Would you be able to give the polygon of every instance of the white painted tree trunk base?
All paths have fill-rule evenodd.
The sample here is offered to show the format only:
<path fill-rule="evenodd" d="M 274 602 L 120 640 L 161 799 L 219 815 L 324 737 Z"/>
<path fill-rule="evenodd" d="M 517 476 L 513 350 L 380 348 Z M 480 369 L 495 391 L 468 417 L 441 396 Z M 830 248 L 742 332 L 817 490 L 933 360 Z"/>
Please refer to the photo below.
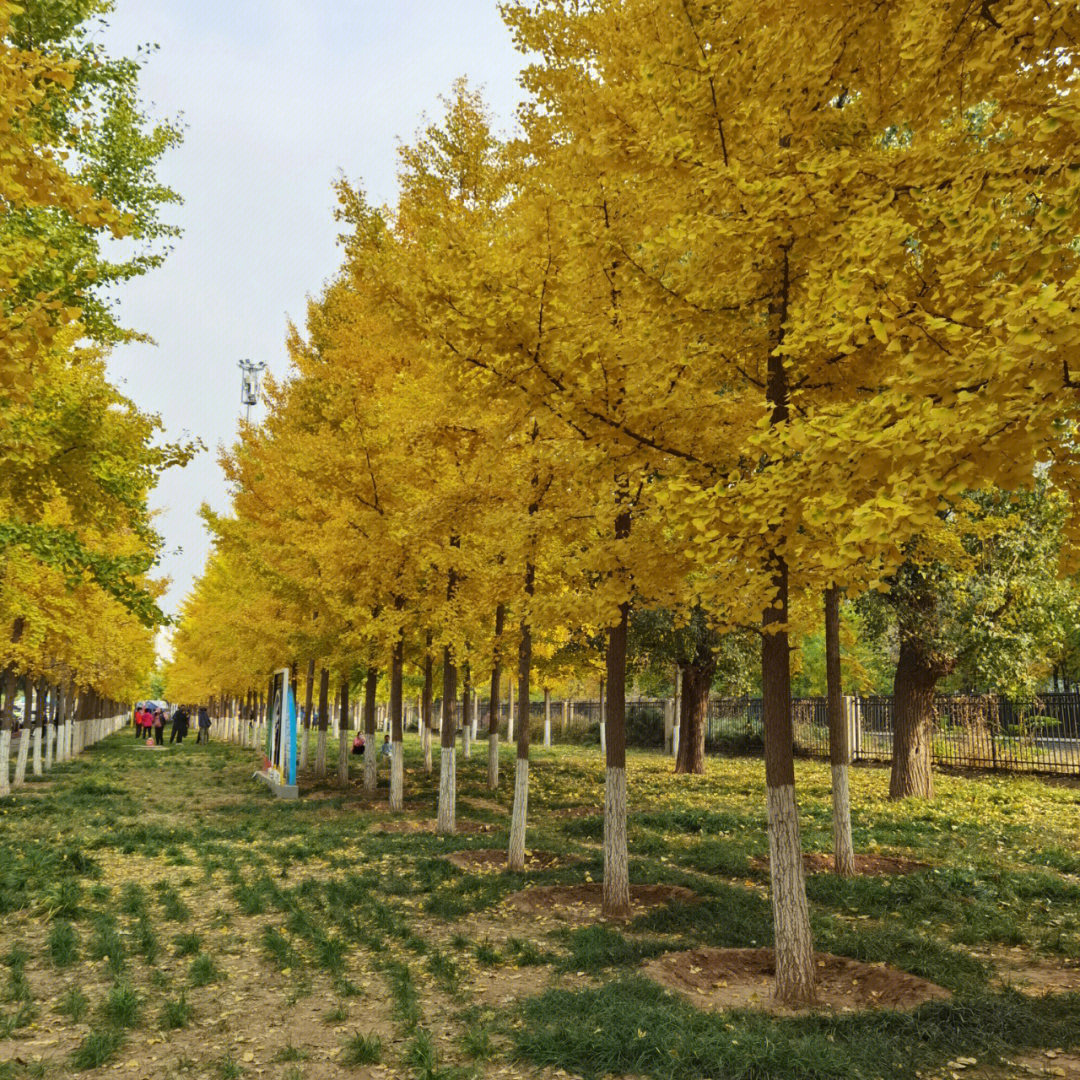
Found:
<path fill-rule="evenodd" d="M 54 734 L 55 730 L 52 724 L 47 723 L 45 730 L 44 741 L 44 768 L 46 772 L 51 771 L 53 760 L 53 756 Z"/>
<path fill-rule="evenodd" d="M 437 834 L 453 834 L 456 830 L 456 774 L 455 747 L 443 747 L 440 754 L 440 776 L 437 821 Z"/>
<path fill-rule="evenodd" d="M 346 728 L 339 736 L 338 771 L 338 782 L 343 787 L 347 787 L 349 779 L 349 743 L 348 732 Z"/>
<path fill-rule="evenodd" d="M 604 874 L 602 892 L 602 914 L 609 916 L 624 916 L 630 913 L 626 822 L 627 806 L 627 786 L 625 769 L 608 767 L 605 776 L 605 789 L 603 843 Z"/>
<path fill-rule="evenodd" d="M 775 995 L 780 1002 L 797 1004 L 813 1002 L 815 993 L 815 972 L 795 789 L 791 784 L 767 788 L 768 833 L 770 854 L 771 896 L 774 921 L 776 976 Z"/>
<path fill-rule="evenodd" d="M 508 870 L 524 871 L 525 863 L 529 777 L 529 759 L 517 757 L 516 761 L 514 790 L 508 851 Z"/>
<path fill-rule="evenodd" d="M 32 771 L 33 776 L 38 777 L 42 775 L 42 730 L 40 726 L 35 726 L 33 736 Z"/>
<path fill-rule="evenodd" d="M 853 846 L 850 791 L 847 764 L 832 765 L 832 798 L 835 868 L 837 874 L 844 877 L 852 877 L 855 873 L 855 860 Z"/>
<path fill-rule="evenodd" d="M 31 733 L 25 727 L 20 733 L 18 750 L 13 787 L 17 789 L 23 786 L 25 782 L 26 771 Z"/>
<path fill-rule="evenodd" d="M 606 723 L 602 721 L 599 726 L 600 744 L 601 754 L 606 756 Z"/>
<path fill-rule="evenodd" d="M 10 754 L 11 732 L 5 729 L 0 732 L 0 797 L 8 796 L 11 792 L 10 773 Z"/>
<path fill-rule="evenodd" d="M 401 741 L 391 743 L 389 808 L 391 812 L 399 812 L 403 810 L 403 745 Z"/>
<path fill-rule="evenodd" d="M 471 760 L 471 724 L 465 724 L 462 729 L 463 735 L 463 757 L 467 760 Z"/>
<path fill-rule="evenodd" d="M 543 746 L 548 749 L 551 745 L 551 727 L 550 718 L 545 719 L 544 727 Z"/>
<path fill-rule="evenodd" d="M 420 728 L 423 757 L 423 766 L 426 775 L 430 775 L 432 771 L 432 741 L 430 728 L 421 720 Z"/>
<path fill-rule="evenodd" d="M 499 785 L 499 736 L 497 730 L 489 735 L 488 756 L 488 776 L 487 781 L 489 790 L 496 791 Z"/>

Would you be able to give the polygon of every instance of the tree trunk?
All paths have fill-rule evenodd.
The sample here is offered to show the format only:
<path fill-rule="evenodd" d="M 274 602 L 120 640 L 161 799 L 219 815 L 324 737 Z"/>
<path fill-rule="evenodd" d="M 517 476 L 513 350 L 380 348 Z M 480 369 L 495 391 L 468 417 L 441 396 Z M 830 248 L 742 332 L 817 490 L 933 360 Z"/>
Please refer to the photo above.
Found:
<path fill-rule="evenodd" d="M 508 688 L 508 742 L 513 742 L 515 737 L 515 701 L 513 680 L 510 678 Z"/>
<path fill-rule="evenodd" d="M 466 761 L 471 758 L 472 712 L 472 694 L 470 676 L 470 666 L 467 661 L 462 667 L 462 717 L 461 722 L 463 757 Z"/>
<path fill-rule="evenodd" d="M 402 690 L 403 668 L 403 641 L 400 632 L 392 656 L 389 705 L 391 732 L 391 748 L 389 810 L 396 813 L 403 811 L 403 701 Z M 374 746 L 370 754 L 374 759 Z"/>
<path fill-rule="evenodd" d="M 605 725 L 606 736 L 605 759 L 605 802 L 604 806 L 602 914 L 606 917 L 627 917 L 630 913 L 626 819 L 627 815 L 627 796 L 625 738 L 625 690 L 626 656 L 629 604 L 625 602 L 620 605 L 620 621 L 608 630 L 608 643 L 606 661 L 607 687 Z M 616 538 L 629 534 L 629 515 L 621 515 L 616 526 Z"/>
<path fill-rule="evenodd" d="M 48 687 L 46 680 L 43 678 L 38 680 L 35 697 L 36 718 L 34 725 L 34 735 L 32 769 L 33 775 L 37 778 L 43 774 L 42 763 L 42 744 L 47 728 L 48 717 L 47 700 Z"/>
<path fill-rule="evenodd" d="M 300 769 L 307 770 L 310 745 L 311 717 L 314 695 L 314 685 L 315 663 L 313 658 L 308 661 L 306 676 L 303 729 L 300 753 Z"/>
<path fill-rule="evenodd" d="M 546 748 L 551 746 L 551 700 L 550 689 L 546 687 L 544 689 L 544 742 L 543 744 Z"/>
<path fill-rule="evenodd" d="M 456 768 L 455 759 L 457 675 L 450 647 L 445 645 L 443 652 L 443 677 L 442 700 L 443 716 L 441 736 L 440 775 L 437 820 L 437 832 L 444 835 L 456 833 Z"/>
<path fill-rule="evenodd" d="M 935 687 L 938 681 L 947 671 L 926 654 L 917 641 L 902 635 L 894 681 L 893 756 L 890 780 L 890 799 L 897 799 L 912 796 L 931 799 L 934 794 L 932 767 L 932 735 Z"/>
<path fill-rule="evenodd" d="M 788 567 L 783 554 L 774 546 L 768 549 L 766 565 L 775 591 L 775 599 L 762 613 L 762 675 L 764 746 L 772 904 L 775 942 L 775 997 L 790 1007 L 815 1001 L 815 970 L 795 787 L 790 675 Z M 780 280 L 769 309 L 771 347 L 767 359 L 766 400 L 771 409 L 770 425 L 785 425 L 789 417 L 789 391 L 782 347 L 786 330 L 790 292 L 789 248 L 782 249 Z"/>
<path fill-rule="evenodd" d="M 0 706 L 0 797 L 5 797 L 11 794 L 10 769 L 10 753 L 12 729 L 14 721 L 15 671 L 9 666 L 3 674 L 3 700 Z"/>
<path fill-rule="evenodd" d="M 329 671 L 325 668 L 320 668 L 319 704 L 318 711 L 318 732 L 316 749 L 315 772 L 316 779 L 326 779 L 326 765 L 327 733 L 329 721 Z"/>
<path fill-rule="evenodd" d="M 709 695 L 716 665 L 710 654 L 710 658 L 703 663 L 696 662 L 681 664 L 682 677 L 681 714 L 678 721 L 680 734 L 678 753 L 675 768 L 675 773 L 705 774 L 705 740 Z"/>
<path fill-rule="evenodd" d="M 348 675 L 341 675 L 339 695 L 340 705 L 338 732 L 339 739 L 338 776 L 338 782 L 343 787 L 347 787 L 349 779 L 349 753 L 350 749 L 349 728 L 349 688 Z"/>
<path fill-rule="evenodd" d="M 24 785 L 31 737 L 31 726 L 28 726 L 31 718 L 31 696 L 30 683 L 28 679 L 23 679 L 23 692 L 24 698 L 23 715 L 24 721 L 20 731 L 19 744 L 13 785 L 16 790 Z"/>
<path fill-rule="evenodd" d="M 424 681 L 422 695 L 421 714 L 422 736 L 425 774 L 430 775 L 432 771 L 432 749 L 434 716 L 432 707 L 433 685 L 433 662 L 430 652 L 432 640 L 432 635 L 430 630 L 427 634 L 424 664 Z"/>
<path fill-rule="evenodd" d="M 55 738 L 54 761 L 58 766 L 65 760 L 63 746 L 66 736 L 67 686 L 62 680 L 57 687 L 57 701 L 55 719 Z"/>
<path fill-rule="evenodd" d="M 515 767 L 515 780 L 508 853 L 508 868 L 513 871 L 523 871 L 525 862 L 529 776 L 530 726 L 530 687 L 532 646 L 531 627 L 523 619 L 520 626 L 520 637 L 518 675 L 519 726 Z M 531 564 L 527 571 L 527 591 L 530 595 L 533 570 Z"/>
<path fill-rule="evenodd" d="M 849 733 L 843 698 L 840 644 L 840 591 L 833 585 L 825 590 L 824 604 L 827 704 L 830 761 L 832 776 L 832 798 L 835 872 L 841 877 L 852 877 L 855 873 L 848 771 L 850 759 Z"/>
<path fill-rule="evenodd" d="M 762 658 L 763 715 L 772 906 L 774 921 L 776 978 L 775 995 L 779 1001 L 791 1005 L 813 1002 L 815 995 L 815 971 L 794 780 L 793 736 L 790 690 L 790 650 L 787 630 L 788 610 L 787 565 L 779 555 L 773 555 L 773 579 L 776 586 L 778 606 L 766 608 L 763 617 Z"/>
<path fill-rule="evenodd" d="M 599 704 L 600 712 L 599 733 L 601 752 L 602 756 L 606 754 L 606 731 L 605 708 L 605 684 L 604 679 L 600 679 L 599 684 Z"/>
<path fill-rule="evenodd" d="M 499 783 L 499 716 L 501 669 L 501 641 L 504 627 L 505 613 L 505 605 L 499 604 L 496 609 L 490 698 L 489 703 L 489 716 L 488 769 L 487 782 L 489 790 L 497 791 Z"/>
<path fill-rule="evenodd" d="M 364 713 L 363 717 L 364 733 L 363 787 L 365 792 L 370 795 L 375 793 L 377 788 L 377 769 L 378 761 L 376 739 L 376 698 L 378 678 L 378 669 L 369 666 L 365 681 Z"/>
<path fill-rule="evenodd" d="M 44 742 L 44 772 L 50 772 L 52 767 L 56 730 L 55 720 L 57 704 L 57 686 L 52 686 L 49 691 L 49 697 L 47 701 L 43 732 Z"/>

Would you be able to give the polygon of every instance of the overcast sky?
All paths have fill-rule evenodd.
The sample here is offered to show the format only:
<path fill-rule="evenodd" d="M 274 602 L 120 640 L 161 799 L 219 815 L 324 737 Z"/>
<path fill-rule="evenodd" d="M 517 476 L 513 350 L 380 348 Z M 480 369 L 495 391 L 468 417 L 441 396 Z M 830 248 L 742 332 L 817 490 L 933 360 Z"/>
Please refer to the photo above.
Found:
<path fill-rule="evenodd" d="M 102 36 L 112 55 L 133 55 L 140 44 L 156 43 L 160 49 L 147 60 L 141 76 L 144 98 L 157 116 L 183 116 L 185 142 L 162 162 L 160 177 L 184 197 L 184 205 L 169 212 L 185 232 L 164 267 L 124 287 L 120 312 L 127 324 L 152 335 L 157 346 L 124 346 L 111 359 L 112 376 L 140 407 L 160 414 L 171 438 L 187 432 L 202 439 L 209 451 L 163 480 L 154 499 L 168 546 L 162 569 L 173 579 L 164 606 L 174 612 L 202 568 L 209 544 L 196 513 L 202 501 L 224 510 L 228 495 L 216 460 L 218 445 L 232 443 L 240 410 L 239 358 L 265 362 L 276 375 L 288 370 L 284 343 L 288 319 L 303 323 L 307 297 L 318 293 L 340 264 L 332 183 L 341 174 L 363 186 L 373 202 L 393 201 L 398 141 L 411 139 L 424 119 L 440 115 L 439 98 L 461 74 L 480 87 L 503 130 L 509 130 L 520 93 L 515 79 L 521 63 L 492 0 L 236 0 L 119 0 Z"/>

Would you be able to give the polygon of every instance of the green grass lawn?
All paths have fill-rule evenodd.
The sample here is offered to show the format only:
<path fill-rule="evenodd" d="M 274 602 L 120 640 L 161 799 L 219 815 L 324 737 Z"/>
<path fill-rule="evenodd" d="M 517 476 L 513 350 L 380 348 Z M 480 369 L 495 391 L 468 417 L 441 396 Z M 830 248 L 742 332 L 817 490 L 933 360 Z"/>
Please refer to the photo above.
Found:
<path fill-rule="evenodd" d="M 886 963 L 947 987 L 954 997 L 904 1014 L 883 1011 L 781 1018 L 758 1012 L 705 1013 L 642 976 L 641 963 L 658 952 L 695 946 L 759 946 L 771 943 L 767 875 L 751 861 L 766 853 L 761 762 L 714 759 L 704 777 L 676 777 L 660 755 L 631 754 L 631 881 L 686 885 L 702 902 L 655 908 L 624 927 L 517 913 L 499 902 L 525 885 L 600 880 L 602 768 L 597 749 L 557 748 L 533 752 L 529 847 L 563 856 L 552 868 L 527 875 L 462 871 L 442 857 L 451 850 L 505 846 L 512 776 L 507 755 L 500 793 L 485 790 L 486 744 L 459 765 L 459 818 L 488 828 L 452 838 L 384 832 L 387 773 L 381 768 L 379 802 L 367 803 L 358 787 L 303 784 L 299 803 L 277 802 L 251 778 L 255 753 L 217 743 L 155 751 L 119 734 L 0 804 L 0 1080 L 92 1070 L 134 1078 L 395 1076 L 448 1080 L 484 1075 L 704 1077 L 889 1077 L 1069 1075 L 1080 1032 L 1080 788 L 1031 778 L 939 776 L 936 802 L 889 804 L 884 770 L 852 771 L 856 849 L 909 856 L 927 865 L 907 875 L 841 881 L 825 873 L 808 877 L 817 948 L 865 961 Z M 798 777 L 806 850 L 829 850 L 828 767 L 801 761 Z M 423 776 L 416 739 L 407 744 L 406 817 L 433 818 L 437 777 Z"/>

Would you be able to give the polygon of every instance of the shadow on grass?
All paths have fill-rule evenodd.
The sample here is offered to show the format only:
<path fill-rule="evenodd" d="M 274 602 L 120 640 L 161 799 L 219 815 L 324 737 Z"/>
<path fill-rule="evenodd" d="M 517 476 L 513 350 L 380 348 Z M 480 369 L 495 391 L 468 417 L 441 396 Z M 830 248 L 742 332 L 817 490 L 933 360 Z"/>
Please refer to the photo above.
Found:
<path fill-rule="evenodd" d="M 946 1003 L 930 1003 L 912 1013 L 880 1012 L 783 1018 L 747 1011 L 712 1014 L 701 1012 L 642 977 L 625 977 L 594 990 L 552 990 L 520 1004 L 520 1025 L 507 1028 L 515 1057 L 534 1065 L 561 1068 L 588 1078 L 610 1075 L 643 1075 L 662 1080 L 697 1080 L 704 1077 L 723 1077 L 727 1080 L 780 1080 L 784 1078 L 843 1080 L 852 1077 L 912 1077 L 959 1054 L 994 1061 L 1011 1048 L 1030 1046 L 1068 1046 L 1080 1042 L 1080 994 L 1029 998 L 1013 992 Z"/>

